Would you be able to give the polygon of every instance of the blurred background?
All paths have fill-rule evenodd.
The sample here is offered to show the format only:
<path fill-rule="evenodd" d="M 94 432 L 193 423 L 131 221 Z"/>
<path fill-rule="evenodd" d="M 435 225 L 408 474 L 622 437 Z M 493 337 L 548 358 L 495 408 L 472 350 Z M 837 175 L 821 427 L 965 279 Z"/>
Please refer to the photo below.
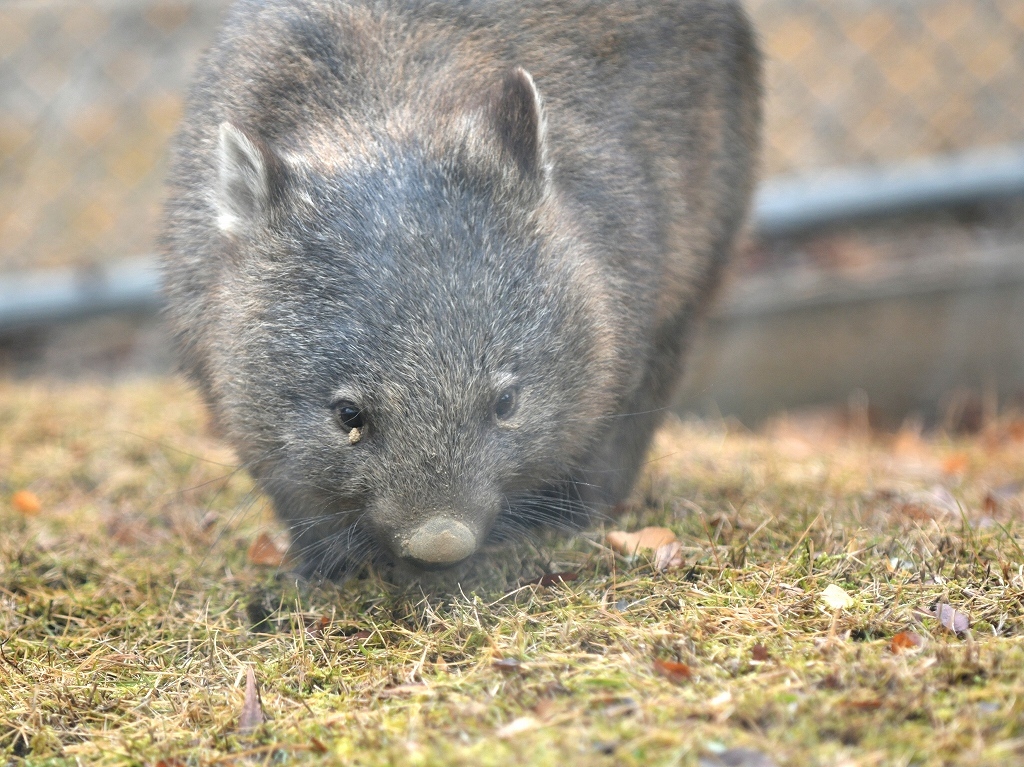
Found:
<path fill-rule="evenodd" d="M 713 314 L 697 342 L 679 408 L 756 422 L 780 409 L 840 403 L 865 417 L 898 425 L 908 414 L 970 430 L 995 410 L 1016 407 L 1024 392 L 1024 12 L 1022 0 L 746 0 L 759 32 L 767 63 L 766 139 L 762 185 L 749 234 Z M 226 5 L 222 0 L 8 0 L 0 3 L 0 375 L 98 376 L 169 373 L 173 366 L 156 317 L 155 277 L 150 267 L 169 140 L 181 115 L 183 90 Z"/>

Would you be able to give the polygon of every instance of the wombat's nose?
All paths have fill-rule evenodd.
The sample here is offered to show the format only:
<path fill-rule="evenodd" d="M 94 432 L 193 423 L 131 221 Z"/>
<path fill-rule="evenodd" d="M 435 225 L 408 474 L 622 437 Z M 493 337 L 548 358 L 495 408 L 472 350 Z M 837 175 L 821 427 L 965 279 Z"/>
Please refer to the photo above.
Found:
<path fill-rule="evenodd" d="M 403 555 L 425 565 L 443 566 L 457 563 L 471 555 L 475 550 L 477 545 L 476 536 L 466 525 L 456 520 L 441 518 L 436 518 L 426 522 L 415 529 L 403 547 Z"/>

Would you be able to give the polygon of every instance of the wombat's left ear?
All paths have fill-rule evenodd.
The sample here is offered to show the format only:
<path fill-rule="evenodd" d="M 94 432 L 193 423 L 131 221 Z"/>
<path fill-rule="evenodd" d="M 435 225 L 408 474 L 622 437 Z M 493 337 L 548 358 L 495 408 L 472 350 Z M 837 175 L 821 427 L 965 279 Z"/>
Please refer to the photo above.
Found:
<path fill-rule="evenodd" d="M 541 96 L 531 75 L 521 67 L 515 67 L 507 73 L 492 106 L 494 118 L 503 147 L 509 157 L 525 175 L 546 185 L 549 179 L 550 171 L 547 158 L 545 117 Z"/>
<path fill-rule="evenodd" d="M 270 216 L 273 193 L 280 181 L 281 167 L 273 151 L 260 140 L 251 137 L 230 122 L 225 121 L 219 125 L 217 158 L 218 164 L 218 175 L 216 191 L 217 224 L 221 231 L 231 234 L 243 232 L 256 224 L 265 223 Z"/>

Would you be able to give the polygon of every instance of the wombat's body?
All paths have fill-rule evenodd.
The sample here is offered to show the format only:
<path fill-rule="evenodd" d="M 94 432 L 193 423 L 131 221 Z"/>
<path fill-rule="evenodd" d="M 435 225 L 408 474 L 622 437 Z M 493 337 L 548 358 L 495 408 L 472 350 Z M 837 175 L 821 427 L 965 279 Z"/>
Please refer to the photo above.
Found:
<path fill-rule="evenodd" d="M 436 568 L 463 560 L 484 542 L 540 522 L 574 522 L 625 499 L 680 375 L 684 349 L 741 226 L 751 189 L 760 117 L 758 58 L 749 27 L 735 1 L 597 1 L 246 0 L 235 7 L 193 90 L 173 169 L 165 235 L 165 271 L 170 315 L 186 369 L 197 382 L 219 424 L 288 524 L 309 570 L 337 576 L 370 555 Z"/>

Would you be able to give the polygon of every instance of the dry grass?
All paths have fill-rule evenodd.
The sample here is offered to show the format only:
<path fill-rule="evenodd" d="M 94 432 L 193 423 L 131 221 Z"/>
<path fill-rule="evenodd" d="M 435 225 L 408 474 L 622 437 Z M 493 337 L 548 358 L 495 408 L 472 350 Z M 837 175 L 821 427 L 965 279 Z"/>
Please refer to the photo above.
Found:
<path fill-rule="evenodd" d="M 433 596 L 387 588 L 373 574 L 338 587 L 298 585 L 282 570 L 252 565 L 246 551 L 262 530 L 278 533 L 246 476 L 233 472 L 231 453 L 205 434 L 200 407 L 182 387 L 163 381 L 112 386 L 0 384 L 0 753 L 9 762 L 179 765 L 321 761 L 361 765 L 658 764 L 926 765 L 1015 763 L 1024 757 L 1024 558 L 1020 546 L 1024 455 L 1017 425 L 1006 420 L 974 439 L 870 436 L 832 422 L 781 421 L 761 435 L 729 430 L 720 424 L 673 424 L 661 434 L 635 508 L 619 522 L 627 529 L 662 523 L 675 531 L 684 545 L 684 567 L 659 575 L 646 558 L 626 562 L 605 549 L 601 530 L 501 557 L 491 580 L 478 575 L 473 587 Z M 238 731 L 246 668 L 259 679 L 267 722 L 246 736 Z M 958 637 L 926 612 L 936 602 L 951 604 L 971 619 L 970 633 Z M 577 572 L 577 580 L 548 588 L 514 583 L 546 570 Z M 819 597 L 829 584 L 846 589 L 853 605 L 833 611 Z M 893 654 L 891 637 L 908 630 L 924 637 L 923 648 Z M 687 664 L 673 677 L 659 674 L 655 660 Z M 24 489 L 39 497 L 41 511 L 15 498 Z"/>

